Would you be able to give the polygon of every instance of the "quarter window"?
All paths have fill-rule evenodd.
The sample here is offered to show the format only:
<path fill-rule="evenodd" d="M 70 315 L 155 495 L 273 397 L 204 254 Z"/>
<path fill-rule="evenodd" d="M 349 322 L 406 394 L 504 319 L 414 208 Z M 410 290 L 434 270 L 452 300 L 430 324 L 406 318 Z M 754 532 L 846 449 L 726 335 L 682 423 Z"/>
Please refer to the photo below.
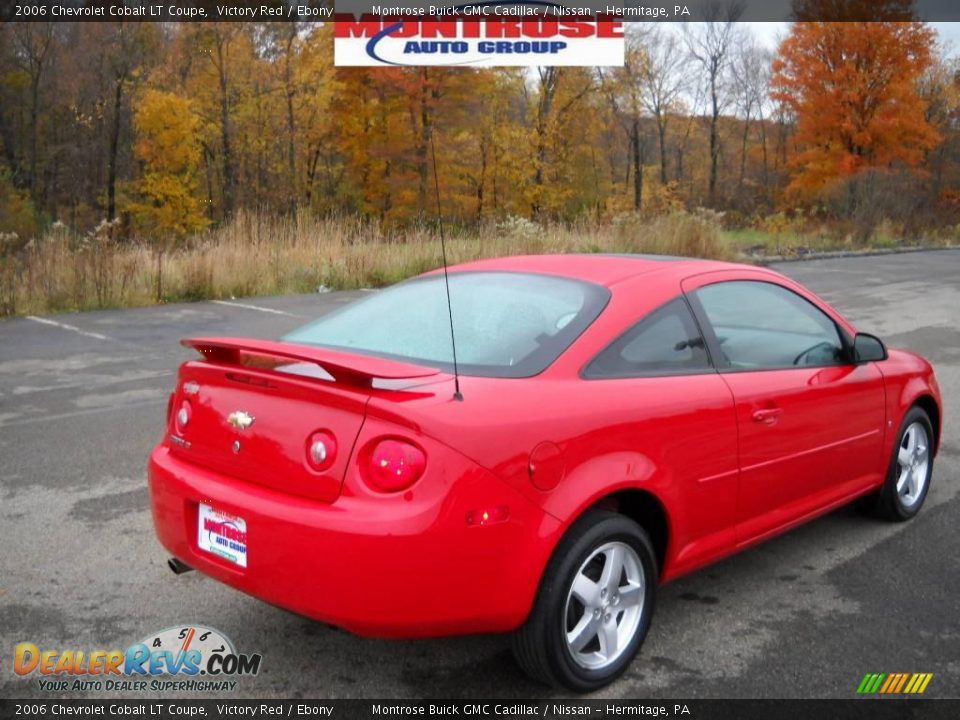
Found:
<path fill-rule="evenodd" d="M 696 295 L 716 336 L 725 364 L 732 369 L 759 369 L 833 365 L 845 363 L 845 349 L 838 327 L 827 315 L 801 296 L 775 283 L 752 281 L 729 281 L 706 286 L 696 291 Z"/>
<path fill-rule="evenodd" d="M 618 378 L 703 372 L 710 368 L 710 363 L 699 331 L 686 303 L 681 297 L 661 307 L 640 321 L 600 353 L 585 369 L 583 376 L 589 379 Z"/>

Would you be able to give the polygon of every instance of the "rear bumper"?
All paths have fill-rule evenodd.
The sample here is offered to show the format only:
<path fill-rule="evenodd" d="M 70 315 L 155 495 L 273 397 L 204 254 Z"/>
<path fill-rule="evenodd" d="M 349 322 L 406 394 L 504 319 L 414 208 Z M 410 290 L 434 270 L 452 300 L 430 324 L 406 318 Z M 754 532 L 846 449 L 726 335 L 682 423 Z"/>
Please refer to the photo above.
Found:
<path fill-rule="evenodd" d="M 560 523 L 487 471 L 471 465 L 454 480 L 426 477 L 402 496 L 381 496 L 351 491 L 349 480 L 337 502 L 327 504 L 236 480 L 183 461 L 161 444 L 151 454 L 148 467 L 149 487 L 154 522 L 159 541 L 174 556 L 203 573 L 262 600 L 361 635 L 385 637 L 420 637 L 513 630 L 523 623 L 530 609 L 542 571 L 562 528 Z M 203 502 L 247 520 L 248 566 L 242 569 L 198 548 L 198 504 Z M 467 526 L 466 515 L 470 511 L 504 505 L 509 506 L 509 521 L 487 526 Z"/>

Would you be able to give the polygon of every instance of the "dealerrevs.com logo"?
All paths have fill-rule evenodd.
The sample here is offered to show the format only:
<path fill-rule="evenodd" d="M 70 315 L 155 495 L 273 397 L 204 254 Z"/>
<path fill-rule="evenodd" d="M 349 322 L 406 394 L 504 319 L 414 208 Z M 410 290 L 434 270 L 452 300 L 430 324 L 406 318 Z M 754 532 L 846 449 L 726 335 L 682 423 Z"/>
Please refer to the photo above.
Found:
<path fill-rule="evenodd" d="M 460 66 L 475 67 L 516 66 L 622 66 L 624 61 L 624 38 L 622 21 L 558 19 L 526 16 L 522 12 L 529 4 L 496 3 L 485 5 L 471 5 L 432 8 L 432 16 L 454 14 L 458 20 L 415 20 L 366 15 L 359 19 L 337 19 L 335 26 L 335 65 L 340 66 Z M 485 12 L 476 19 L 470 14 L 481 7 Z M 535 3 L 539 6 L 561 7 L 546 3 Z M 492 8 L 499 11 L 494 18 Z"/>
<path fill-rule="evenodd" d="M 218 630 L 198 625 L 183 625 L 169 628 L 147 636 L 123 650 L 105 650 L 43 649 L 31 641 L 15 645 L 13 669 L 16 675 L 26 678 L 36 677 L 40 691 L 52 692 L 129 691 L 139 692 L 146 691 L 160 692 L 183 691 L 194 692 L 213 691 L 228 692 L 237 689 L 237 677 L 258 675 L 262 655 L 238 653 L 230 639 Z"/>

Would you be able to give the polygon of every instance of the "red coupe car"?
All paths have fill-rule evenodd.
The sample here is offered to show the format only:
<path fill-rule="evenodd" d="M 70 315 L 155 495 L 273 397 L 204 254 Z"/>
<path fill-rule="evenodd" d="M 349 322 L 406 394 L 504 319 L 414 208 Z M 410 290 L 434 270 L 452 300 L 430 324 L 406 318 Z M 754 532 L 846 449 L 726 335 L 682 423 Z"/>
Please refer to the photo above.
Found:
<path fill-rule="evenodd" d="M 918 512 L 927 494 L 940 435 L 942 401 L 930 363 L 861 332 L 813 293 L 772 270 L 716 262 L 639 256 L 557 255 L 481 261 L 449 268 L 449 300 L 442 270 L 404 282 L 337 310 L 277 341 L 231 338 L 185 339 L 200 357 L 181 366 L 164 437 L 149 459 L 149 484 L 155 528 L 176 572 L 192 568 L 263 600 L 362 635 L 402 638 L 514 630 L 515 657 L 532 677 L 578 691 L 596 689 L 618 676 L 634 658 L 651 624 L 656 586 L 857 499 L 890 520 L 907 520 Z M 459 376 L 453 373 L 452 325 Z"/>

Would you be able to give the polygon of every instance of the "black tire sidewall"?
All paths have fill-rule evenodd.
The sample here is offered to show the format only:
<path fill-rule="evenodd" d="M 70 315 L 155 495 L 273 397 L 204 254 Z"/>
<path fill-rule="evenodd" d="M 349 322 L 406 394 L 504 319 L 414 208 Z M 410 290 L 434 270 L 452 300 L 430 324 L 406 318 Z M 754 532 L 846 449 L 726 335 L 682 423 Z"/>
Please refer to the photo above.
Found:
<path fill-rule="evenodd" d="M 624 516 L 615 513 L 599 512 L 594 515 L 595 522 L 584 524 L 575 535 L 571 532 L 569 545 L 555 557 L 559 561 L 550 569 L 545 608 L 545 640 L 553 672 L 564 686 L 583 692 L 597 689 L 611 682 L 624 672 L 636 655 L 649 629 L 653 614 L 658 574 L 656 556 L 647 533 L 635 522 Z M 601 670 L 590 670 L 577 665 L 569 653 L 563 633 L 563 624 L 567 594 L 576 574 L 584 562 L 600 546 L 611 541 L 619 541 L 632 546 L 640 560 L 644 574 L 645 593 L 643 610 L 637 630 L 628 647 L 613 665 Z"/>
<path fill-rule="evenodd" d="M 906 414 L 899 428 L 893 448 L 881 502 L 885 503 L 887 511 L 898 519 L 907 520 L 915 516 L 923 505 L 931 483 L 933 468 L 935 439 L 931 422 L 926 412 L 919 407 L 914 406 Z M 920 498 L 909 508 L 904 505 L 897 489 L 897 484 L 899 472 L 898 455 L 906 429 L 915 422 L 921 422 L 927 434 L 929 457 L 926 479 Z"/>

